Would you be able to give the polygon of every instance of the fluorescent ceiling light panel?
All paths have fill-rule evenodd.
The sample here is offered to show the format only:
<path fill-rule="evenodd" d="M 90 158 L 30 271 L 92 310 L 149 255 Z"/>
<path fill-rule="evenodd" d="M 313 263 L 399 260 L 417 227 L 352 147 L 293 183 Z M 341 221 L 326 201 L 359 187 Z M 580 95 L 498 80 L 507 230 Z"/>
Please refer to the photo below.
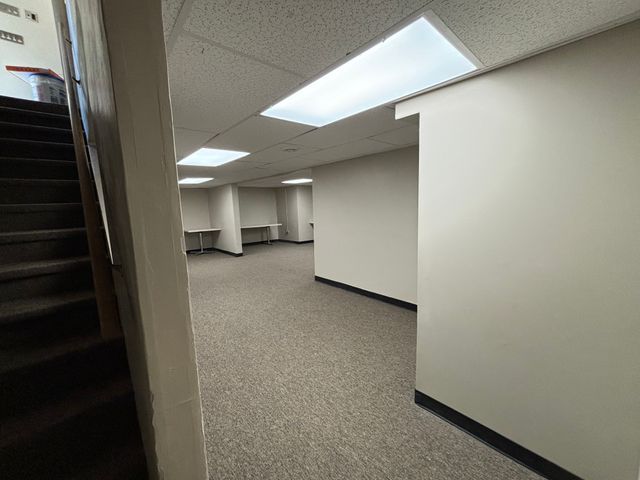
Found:
<path fill-rule="evenodd" d="M 200 166 L 209 166 L 213 167 L 222 165 L 243 157 L 249 155 L 249 152 L 227 150 L 207 148 L 202 148 L 178 162 L 179 165 Z"/>
<path fill-rule="evenodd" d="M 314 180 L 306 178 L 301 178 L 299 179 L 294 179 L 282 181 L 283 184 L 297 184 L 310 183 Z"/>
<path fill-rule="evenodd" d="M 189 178 L 184 178 L 180 180 L 179 179 L 179 184 L 183 184 L 187 185 L 192 184 L 198 184 L 210 181 L 214 179 L 213 177 L 187 177 Z"/>
<path fill-rule="evenodd" d="M 319 127 L 392 101 L 476 70 L 476 65 L 460 51 L 423 16 L 404 28 L 321 77 L 264 111 L 261 115 Z"/>

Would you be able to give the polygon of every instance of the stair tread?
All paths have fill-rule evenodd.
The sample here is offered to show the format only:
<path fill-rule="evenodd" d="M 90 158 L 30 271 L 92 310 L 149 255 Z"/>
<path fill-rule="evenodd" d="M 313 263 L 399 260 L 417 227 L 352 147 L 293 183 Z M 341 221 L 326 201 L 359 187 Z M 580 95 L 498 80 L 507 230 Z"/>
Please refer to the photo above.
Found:
<path fill-rule="evenodd" d="M 46 165 L 68 167 L 76 167 L 75 159 L 71 160 L 50 159 L 46 158 L 28 157 L 14 157 L 0 156 L 0 161 L 10 161 L 33 162 L 41 162 Z"/>
<path fill-rule="evenodd" d="M 66 258 L 24 262 L 0 265 L 0 282 L 7 281 L 19 278 L 25 278 L 35 276 L 74 270 L 90 266 L 90 256 L 79 256 Z"/>
<path fill-rule="evenodd" d="M 75 202 L 63 202 L 59 203 L 45 203 L 23 204 L 0 204 L 0 213 L 22 213 L 48 211 L 61 211 L 82 208 L 82 204 Z"/>
<path fill-rule="evenodd" d="M 74 228 L 54 229 L 32 230 L 13 232 L 8 232 L 0 233 L 0 244 L 18 243 L 51 239 L 67 238 L 84 234 L 86 233 L 86 229 L 83 227 L 72 227 Z"/>
<path fill-rule="evenodd" d="M 45 315 L 72 308 L 80 305 L 84 305 L 94 301 L 95 297 L 93 290 L 66 292 L 51 295 L 14 300 L 2 303 L 2 309 L 0 312 L 0 324 L 12 323 L 37 316 Z"/>
<path fill-rule="evenodd" d="M 52 345 L 37 346 L 29 349 L 19 348 L 7 350 L 0 350 L 0 377 L 9 372 L 16 371 L 36 365 L 48 362 L 67 355 L 90 350 L 97 346 L 107 343 L 97 333 L 83 336 L 69 338 Z"/>
<path fill-rule="evenodd" d="M 60 133 L 62 135 L 67 135 L 71 133 L 71 128 L 64 128 L 41 125 L 25 124 L 24 123 L 8 122 L 0 120 L 0 129 L 3 126 L 10 126 L 28 128 L 33 131 L 52 131 Z M 69 143 L 67 142 L 59 142 L 62 143 Z M 30 138 L 25 140 L 31 140 Z M 41 141 L 40 139 L 35 141 Z M 57 142 L 51 142 L 54 143 L 59 143 Z M 14 139 L 13 137 L 10 138 Z"/>
<path fill-rule="evenodd" d="M 56 142 L 40 140 L 28 139 L 17 138 L 5 137 L 0 137 L 0 142 L 4 141 L 19 142 L 27 144 L 39 144 L 51 146 L 61 146 L 59 145 L 67 146 L 71 146 L 75 145 L 71 142 Z"/>
<path fill-rule="evenodd" d="M 129 377 L 122 375 L 114 379 L 95 385 L 91 385 L 74 391 L 65 397 L 36 409 L 15 417 L 3 420 L 0 448 L 8 446 L 17 442 L 28 440 L 33 436 L 50 428 L 102 405 L 132 393 L 132 386 Z"/>
<path fill-rule="evenodd" d="M 30 185 L 36 186 L 47 185 L 74 186 L 79 184 L 79 180 L 75 179 L 52 179 L 30 178 L 0 178 L 0 184 L 10 184 L 14 185 L 18 184 L 27 186 Z"/>
<path fill-rule="evenodd" d="M 69 116 L 68 106 L 38 101 L 19 98 L 4 96 L 0 96 L 0 106 L 11 108 L 18 108 L 24 110 L 39 112 L 50 112 L 65 116 Z"/>
<path fill-rule="evenodd" d="M 146 469 L 146 459 L 144 449 L 141 440 L 136 432 L 114 449 L 109 451 L 105 451 L 102 458 L 96 461 L 96 464 L 90 468 L 83 471 L 78 476 L 74 476 L 72 480 L 113 480 L 132 479 L 132 474 Z M 144 477 L 136 477 L 136 480 L 147 479 L 146 473 Z"/>
<path fill-rule="evenodd" d="M 0 117 L 3 111 L 12 112 L 24 112 L 24 113 L 36 116 L 40 116 L 44 118 L 63 119 L 69 121 L 69 114 L 64 114 L 42 111 L 34 110 L 30 109 L 20 108 L 16 106 L 12 107 L 6 106 L 0 104 Z"/>

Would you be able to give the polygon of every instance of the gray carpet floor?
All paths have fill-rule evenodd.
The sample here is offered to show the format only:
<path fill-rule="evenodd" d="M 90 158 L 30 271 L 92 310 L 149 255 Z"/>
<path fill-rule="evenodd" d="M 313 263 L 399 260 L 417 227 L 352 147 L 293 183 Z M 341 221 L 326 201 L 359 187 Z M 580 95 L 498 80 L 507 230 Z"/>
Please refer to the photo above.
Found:
<path fill-rule="evenodd" d="M 235 258 L 220 253 L 189 257 L 189 272 L 210 479 L 311 479 L 540 480 L 536 475 L 414 404 L 416 313 L 314 281 L 313 245 L 278 244 L 245 247 L 245 257 Z"/>

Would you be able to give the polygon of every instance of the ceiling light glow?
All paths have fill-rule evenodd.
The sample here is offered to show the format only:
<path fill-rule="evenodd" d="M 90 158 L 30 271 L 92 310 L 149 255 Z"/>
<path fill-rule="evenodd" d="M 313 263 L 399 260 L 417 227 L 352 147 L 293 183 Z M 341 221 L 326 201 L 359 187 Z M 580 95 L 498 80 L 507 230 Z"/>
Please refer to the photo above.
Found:
<path fill-rule="evenodd" d="M 204 183 L 210 181 L 214 179 L 213 177 L 188 177 L 179 180 L 179 184 L 187 185 L 192 184 L 197 184 Z"/>
<path fill-rule="evenodd" d="M 192 154 L 179 161 L 177 165 L 201 166 L 214 167 L 219 166 L 249 155 L 249 152 L 227 150 L 207 148 L 202 148 Z"/>
<path fill-rule="evenodd" d="M 310 183 L 314 180 L 307 178 L 301 178 L 297 179 L 294 179 L 282 181 L 283 184 L 297 184 Z"/>
<path fill-rule="evenodd" d="M 423 16 L 384 40 L 346 62 L 262 112 L 262 115 L 304 124 L 320 127 L 444 82 L 476 70 L 476 65 L 460 51 L 437 29 Z"/>

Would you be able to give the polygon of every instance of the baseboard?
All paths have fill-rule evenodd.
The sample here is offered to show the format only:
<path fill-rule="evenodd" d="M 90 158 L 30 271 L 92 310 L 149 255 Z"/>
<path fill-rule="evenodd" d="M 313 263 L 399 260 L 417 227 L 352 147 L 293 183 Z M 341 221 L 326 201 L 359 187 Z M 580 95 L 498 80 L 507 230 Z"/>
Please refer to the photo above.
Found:
<path fill-rule="evenodd" d="M 242 246 L 249 246 L 263 244 L 268 244 L 266 239 L 261 241 L 257 241 L 242 243 Z M 272 243 L 278 240 L 271 240 Z"/>
<path fill-rule="evenodd" d="M 315 280 L 319 282 L 323 283 L 372 298 L 387 303 L 413 311 L 417 311 L 417 305 L 412 303 L 401 300 L 376 293 L 363 289 L 339 282 L 315 275 Z"/>
<path fill-rule="evenodd" d="M 305 244 L 312 243 L 315 241 L 313 240 L 297 241 L 282 239 L 276 239 L 278 240 L 273 240 L 275 241 L 288 243 L 299 244 Z"/>
<path fill-rule="evenodd" d="M 236 253 L 217 248 L 213 247 L 208 247 L 203 249 L 203 251 L 208 252 L 214 252 L 214 251 L 222 253 L 228 255 L 232 256 L 237 257 L 243 256 L 243 253 Z M 186 251 L 187 254 L 192 254 L 200 252 L 200 251 L 199 247 L 198 249 L 191 249 Z"/>
<path fill-rule="evenodd" d="M 476 438 L 501 453 L 543 477 L 550 480 L 582 480 L 581 478 L 496 432 L 459 412 L 416 390 L 415 395 L 416 404 Z"/>

